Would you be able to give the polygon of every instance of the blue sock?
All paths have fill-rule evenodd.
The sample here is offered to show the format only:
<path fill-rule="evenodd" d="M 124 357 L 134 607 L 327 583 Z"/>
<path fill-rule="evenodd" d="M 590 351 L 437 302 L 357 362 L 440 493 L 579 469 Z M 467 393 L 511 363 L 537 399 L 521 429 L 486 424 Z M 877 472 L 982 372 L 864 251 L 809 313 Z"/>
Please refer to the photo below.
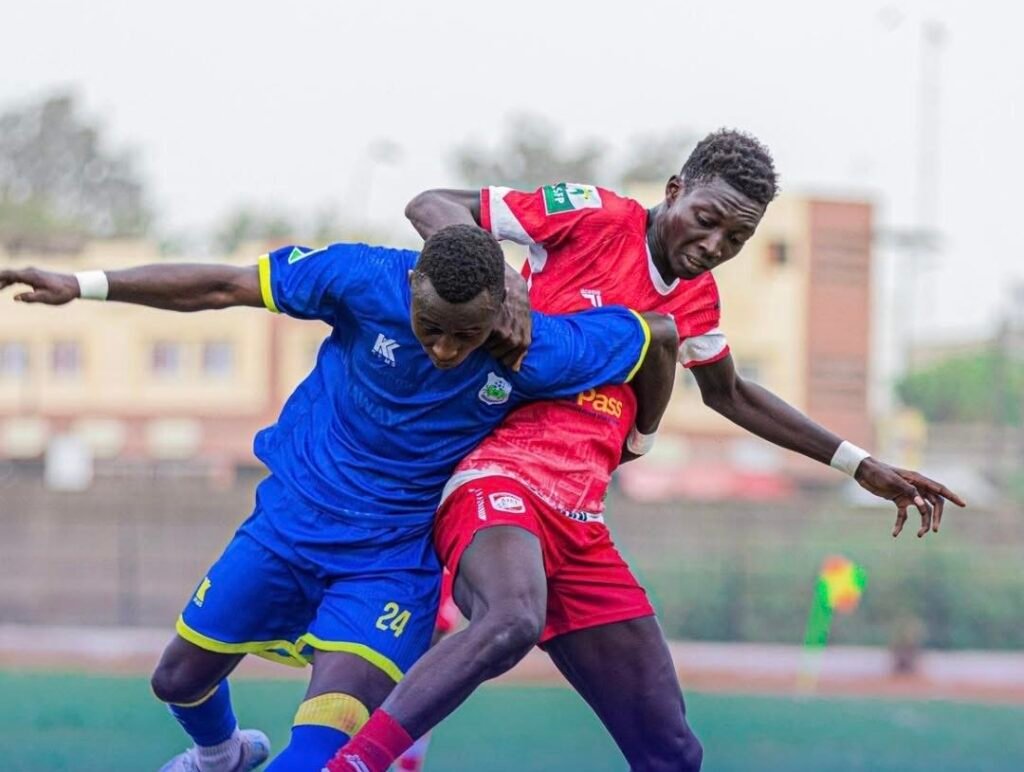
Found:
<path fill-rule="evenodd" d="M 322 725 L 306 724 L 292 727 L 290 744 L 271 762 L 264 772 L 320 772 L 339 749 L 348 742 L 349 736 L 340 730 Z"/>
<path fill-rule="evenodd" d="M 198 704 L 187 706 L 169 704 L 169 709 L 185 731 L 198 746 L 213 746 L 225 741 L 230 737 L 238 725 L 232 708 L 228 683 L 225 678 L 218 686 L 211 695 Z"/>

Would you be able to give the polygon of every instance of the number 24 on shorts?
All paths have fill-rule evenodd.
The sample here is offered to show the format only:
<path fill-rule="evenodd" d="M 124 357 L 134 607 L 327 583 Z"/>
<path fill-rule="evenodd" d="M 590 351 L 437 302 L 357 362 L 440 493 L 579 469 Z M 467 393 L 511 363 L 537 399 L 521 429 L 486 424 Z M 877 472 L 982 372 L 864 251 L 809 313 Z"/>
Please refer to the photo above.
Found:
<path fill-rule="evenodd" d="M 398 604 L 393 602 L 388 602 L 384 608 L 384 612 L 376 621 L 376 628 L 383 631 L 391 630 L 396 638 L 401 636 L 411 616 L 410 612 L 406 610 L 402 610 Z"/>

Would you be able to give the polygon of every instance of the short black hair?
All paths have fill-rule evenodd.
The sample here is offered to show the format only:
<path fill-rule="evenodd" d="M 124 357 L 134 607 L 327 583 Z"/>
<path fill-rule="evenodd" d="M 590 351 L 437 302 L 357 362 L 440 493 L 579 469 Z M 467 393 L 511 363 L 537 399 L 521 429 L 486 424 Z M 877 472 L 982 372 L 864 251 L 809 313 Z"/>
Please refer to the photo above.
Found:
<path fill-rule="evenodd" d="M 416 273 L 429 279 L 435 290 L 441 298 L 450 303 L 463 303 L 473 299 L 483 290 L 488 290 L 492 298 L 499 302 L 504 299 L 505 285 L 505 265 L 503 252 L 496 239 L 488 232 L 474 225 L 460 224 L 447 226 L 439 230 L 427 239 L 415 267 Z"/>
<path fill-rule="evenodd" d="M 778 178 L 772 157 L 767 147 L 750 134 L 730 129 L 718 129 L 700 141 L 687 159 L 680 173 L 685 182 L 706 182 L 717 176 L 753 201 L 766 207 L 778 194 Z"/>

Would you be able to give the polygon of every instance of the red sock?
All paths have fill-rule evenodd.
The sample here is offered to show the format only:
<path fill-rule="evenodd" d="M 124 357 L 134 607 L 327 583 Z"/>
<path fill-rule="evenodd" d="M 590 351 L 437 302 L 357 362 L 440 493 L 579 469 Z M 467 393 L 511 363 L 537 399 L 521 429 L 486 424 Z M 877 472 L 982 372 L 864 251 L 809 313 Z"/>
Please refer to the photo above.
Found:
<path fill-rule="evenodd" d="M 328 772 L 386 772 L 392 763 L 410 747 L 414 741 L 408 734 L 392 717 L 379 708 L 371 716 L 362 729 L 341 748 L 327 765 Z"/>

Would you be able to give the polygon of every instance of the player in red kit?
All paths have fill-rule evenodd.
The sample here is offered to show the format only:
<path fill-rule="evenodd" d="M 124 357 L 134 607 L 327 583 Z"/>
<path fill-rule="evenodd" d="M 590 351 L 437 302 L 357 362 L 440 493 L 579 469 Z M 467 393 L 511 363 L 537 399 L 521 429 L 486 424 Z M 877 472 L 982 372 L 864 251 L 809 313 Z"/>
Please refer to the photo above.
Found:
<path fill-rule="evenodd" d="M 635 771 L 699 770 L 704 752 L 687 723 L 675 667 L 647 596 L 618 552 L 603 521 L 603 500 L 614 466 L 649 450 L 654 437 L 635 426 L 636 400 L 628 389 L 601 387 L 568 400 L 527 405 L 513 413 L 461 463 L 446 488 L 435 526 L 435 546 L 454 578 L 454 598 L 471 623 L 424 655 L 360 732 L 331 762 L 330 770 L 382 771 L 412 741 L 453 711 L 480 683 L 509 669 L 538 641 L 601 719 Z M 476 222 L 498 237 L 527 245 L 530 303 L 545 312 L 568 312 L 593 306 L 619 304 L 673 315 L 680 335 L 679 360 L 694 373 L 706 404 L 756 435 L 847 472 L 868 490 L 896 504 L 898 535 L 912 506 L 921 511 L 921 535 L 939 526 L 945 499 L 964 505 L 951 491 L 917 473 L 890 467 L 825 429 L 761 387 L 738 377 L 719 321 L 720 303 L 711 270 L 736 255 L 754 232 L 778 187 L 769 152 L 749 135 L 722 130 L 706 137 L 667 185 L 665 201 L 648 211 L 635 201 L 598 187 L 562 183 L 528 193 L 493 187 L 478 191 L 428 191 L 410 203 L 406 213 L 423 236 L 454 222 Z M 518 355 L 515 341 L 508 344 L 510 356 Z"/>
<path fill-rule="evenodd" d="M 452 593 L 454 576 L 449 571 L 445 570 L 443 575 L 441 587 L 441 597 L 436 618 L 432 646 L 436 644 L 455 629 L 459 622 L 460 613 L 454 601 Z M 398 757 L 393 766 L 394 772 L 422 772 L 425 764 L 427 751 L 431 740 L 431 733 L 427 732 L 421 736 L 406 750 Z"/>

